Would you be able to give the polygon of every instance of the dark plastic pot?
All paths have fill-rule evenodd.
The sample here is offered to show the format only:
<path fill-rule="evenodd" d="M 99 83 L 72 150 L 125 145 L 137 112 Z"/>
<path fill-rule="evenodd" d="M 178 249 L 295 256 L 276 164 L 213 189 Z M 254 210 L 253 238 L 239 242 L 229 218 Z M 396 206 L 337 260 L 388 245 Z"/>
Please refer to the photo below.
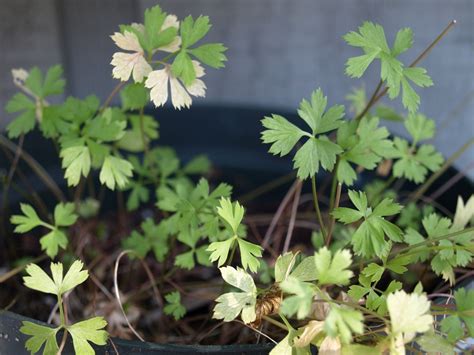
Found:
<path fill-rule="evenodd" d="M 291 157 L 280 158 L 274 157 L 267 152 L 268 148 L 260 142 L 261 118 L 276 111 L 272 109 L 253 109 L 229 107 L 194 107 L 191 109 L 178 112 L 170 109 L 161 110 L 156 114 L 151 108 L 147 114 L 156 115 L 160 123 L 160 136 L 159 145 L 169 145 L 176 149 L 180 158 L 185 161 L 198 154 L 207 154 L 220 173 L 219 179 L 230 183 L 236 187 L 235 191 L 237 196 L 277 177 L 291 172 Z M 251 345 L 209 346 L 192 345 L 188 346 L 146 343 L 119 339 L 112 340 L 120 354 L 216 354 L 268 354 L 273 344 Z M 9 312 L 0 312 L 0 354 L 27 354 L 24 344 L 27 338 L 18 331 L 24 319 L 40 324 L 44 323 Z M 57 158 L 57 153 L 52 145 L 46 144 L 39 134 L 31 133 L 25 141 L 25 149 L 41 163 L 53 178 L 64 188 L 63 172 Z M 455 209 L 457 196 L 461 195 L 465 200 L 473 191 L 473 184 L 468 178 L 462 178 L 451 187 L 449 193 L 445 193 L 438 199 L 439 203 L 451 211 Z M 428 191 L 428 195 L 458 173 L 453 169 L 449 169 Z M 285 187 L 265 196 L 266 204 L 270 201 L 278 202 L 285 191 Z M 33 175 L 29 177 L 39 194 L 46 193 L 44 186 Z M 13 212 L 22 198 L 11 191 L 9 199 Z M 98 353 L 116 354 L 114 347 L 110 344 L 100 349 Z M 373 178 L 373 174 L 362 174 L 360 181 L 361 186 Z M 284 115 L 292 121 L 297 122 L 295 113 L 277 112 Z M 8 171 L 8 160 L 0 160 L 0 170 Z M 72 346 L 69 341 L 65 354 L 73 354 Z"/>
<path fill-rule="evenodd" d="M 238 355 L 242 354 L 255 355 L 266 355 L 272 349 L 272 344 L 250 345 L 205 346 L 203 345 L 177 345 L 167 344 L 163 345 L 145 342 L 133 341 L 113 338 L 105 347 L 96 347 L 96 354 L 139 354 L 143 355 L 152 354 L 168 355 L 179 354 L 221 354 Z M 23 321 L 28 321 L 43 325 L 48 324 L 13 313 L 5 311 L 0 311 L 0 355 L 16 355 L 29 354 L 24 345 L 28 337 L 19 331 Z M 71 338 L 69 337 L 63 354 L 74 354 Z M 113 342 L 114 346 L 110 343 Z"/>

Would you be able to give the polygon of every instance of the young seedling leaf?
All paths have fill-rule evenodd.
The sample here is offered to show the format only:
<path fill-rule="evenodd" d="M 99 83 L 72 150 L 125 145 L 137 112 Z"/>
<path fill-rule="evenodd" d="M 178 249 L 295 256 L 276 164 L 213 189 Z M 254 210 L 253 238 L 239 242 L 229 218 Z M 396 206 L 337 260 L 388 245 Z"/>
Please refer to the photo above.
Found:
<path fill-rule="evenodd" d="M 95 317 L 93 318 L 79 322 L 67 327 L 68 332 L 71 334 L 74 348 L 76 354 L 92 355 L 96 354 L 90 343 L 98 345 L 106 345 L 108 337 L 106 330 L 102 329 L 106 327 L 107 323 L 102 317 Z"/>

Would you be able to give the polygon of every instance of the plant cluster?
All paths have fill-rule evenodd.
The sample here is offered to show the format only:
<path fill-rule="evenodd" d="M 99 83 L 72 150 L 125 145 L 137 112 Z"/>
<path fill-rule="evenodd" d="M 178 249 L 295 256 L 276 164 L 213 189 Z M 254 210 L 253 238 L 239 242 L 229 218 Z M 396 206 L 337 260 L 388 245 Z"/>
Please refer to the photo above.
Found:
<path fill-rule="evenodd" d="M 19 114 L 6 129 L 11 139 L 19 138 L 19 155 L 25 135 L 36 128 L 57 147 L 67 185 L 73 190 L 73 201 L 59 200 L 51 217 L 26 203 L 21 205 L 22 214 L 10 217 L 16 233 L 26 233 L 36 228 L 48 231 L 38 239 L 47 256 L 71 265 L 64 278 L 62 263 L 51 263 L 52 279 L 36 264 L 27 265 L 24 282 L 27 287 L 56 296 L 61 322 L 55 329 L 26 322 L 20 331 L 30 336 L 25 347 L 33 353 L 56 354 L 60 349 L 55 336 L 63 330 L 62 346 L 70 333 L 77 354 L 95 353 L 89 342 L 102 346 L 107 342 L 106 321 L 100 316 L 69 325 L 66 306 L 69 291 L 86 281 L 88 273 L 74 254 L 68 232 L 80 221 L 95 218 L 102 201 L 94 194 L 86 198 L 83 193 L 98 177 L 100 184 L 127 196 L 126 207 L 130 212 L 154 203 L 161 216 L 146 216 L 121 242 L 122 254 L 140 260 L 158 287 L 178 271 L 202 267 L 219 272 L 223 281 L 212 312 L 213 318 L 225 322 L 237 321 L 276 342 L 271 354 L 310 354 L 313 345 L 322 353 L 404 354 L 407 348 L 453 353 L 463 339 L 474 336 L 474 291 L 460 288 L 447 298 L 455 300 L 452 306 L 435 305 L 421 283 L 408 282 L 407 274 L 421 264 L 454 286 L 457 269 L 467 267 L 473 260 L 474 198 L 459 200 L 453 219 L 420 202 L 421 195 L 450 164 L 428 141 L 435 136 L 435 122 L 419 112 L 420 98 L 414 88 L 434 85 L 426 70 L 417 65 L 426 52 L 408 66 L 399 57 L 413 45 L 413 32 L 408 28 L 399 30 L 391 47 L 381 25 L 368 22 L 343 37 L 348 44 L 361 50 L 362 54 L 347 60 L 346 75 L 358 79 L 376 62 L 380 62 L 380 81 L 369 100 L 361 88 L 349 94 L 353 119 L 347 119 L 344 105 L 330 105 L 321 88 L 316 90 L 298 106 L 298 123 L 276 114 L 263 118 L 261 138 L 273 155 L 284 156 L 292 154 L 296 180 L 292 190 L 294 204 L 283 251 L 274 249 L 273 236 L 259 244 L 247 227 L 244 206 L 231 198 L 232 187 L 224 183 L 214 186 L 204 177 L 211 167 L 206 156 L 198 156 L 183 165 L 172 148 L 153 145 L 159 137 L 159 123 L 144 111 L 150 101 L 158 108 L 169 100 L 176 109 L 189 108 L 193 97 L 205 97 L 204 66 L 223 68 L 226 48 L 220 43 L 200 43 L 211 28 L 208 17 L 178 19 L 156 6 L 146 11 L 143 24 L 124 25 L 110 37 L 120 50 L 112 56 L 112 76 L 121 81 L 104 103 L 92 95 L 82 99 L 69 97 L 59 104 L 50 103 L 50 96 L 62 94 L 65 85 L 59 65 L 43 73 L 39 68 L 13 70 L 14 82 L 20 90 L 7 104 L 6 111 Z M 313 249 L 289 249 L 302 184 L 310 180 L 317 226 L 311 239 Z M 161 303 L 165 314 L 177 320 L 186 316 L 187 310 L 180 287 L 167 293 Z M 320 176 L 329 172 L 332 180 L 328 210 L 321 210 L 317 187 Z M 386 119 L 404 124 L 408 138 L 392 137 L 383 123 Z M 400 96 L 407 115 L 377 103 L 387 93 L 392 101 Z M 361 187 L 356 183 L 362 172 L 375 170 L 385 177 Z M 398 192 L 404 181 L 422 185 L 407 198 Z M 277 341 L 264 332 L 271 326 L 284 332 Z M 161 276 L 154 276 L 146 263 L 161 264 Z M 108 106 L 116 93 L 120 95 L 121 107 Z M 120 303 L 120 292 L 115 282 L 115 292 Z M 347 191 L 347 206 L 342 206 Z M 472 139 L 459 153 L 473 143 Z"/>

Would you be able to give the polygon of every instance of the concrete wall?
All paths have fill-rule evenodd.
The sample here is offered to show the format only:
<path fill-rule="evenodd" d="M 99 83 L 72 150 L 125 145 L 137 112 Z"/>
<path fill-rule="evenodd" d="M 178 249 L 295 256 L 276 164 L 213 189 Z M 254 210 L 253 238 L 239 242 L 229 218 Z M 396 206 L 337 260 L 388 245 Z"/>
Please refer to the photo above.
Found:
<path fill-rule="evenodd" d="M 213 24 L 209 38 L 227 44 L 229 61 L 225 69 L 217 71 L 209 69 L 205 80 L 208 88 L 205 104 L 256 106 L 294 110 L 303 96 L 307 97 L 314 88 L 320 86 L 328 96 L 330 104 L 342 102 L 349 88 L 364 85 L 370 92 L 377 81 L 378 68 L 374 67 L 363 80 L 348 79 L 342 72 L 347 58 L 359 52 L 343 43 L 341 36 L 367 20 L 379 22 L 384 26 L 390 42 L 399 28 L 408 26 L 413 28 L 415 35 L 414 49 L 402 58 L 409 62 L 431 41 L 450 20 L 457 19 L 458 25 L 421 65 L 427 68 L 435 83 L 434 87 L 421 90 L 422 104 L 420 110 L 442 125 L 435 142 L 445 155 L 449 155 L 474 134 L 474 1 L 468 0 L 364 0 L 360 1 L 350 0 L 319 1 L 311 0 L 151 0 L 130 1 L 92 0 L 35 1 L 0 0 L 0 104 L 4 105 L 13 88 L 8 79 L 10 66 L 47 65 L 63 61 L 68 75 L 68 94 L 84 96 L 92 91 L 104 98 L 114 85 L 109 64 L 114 47 L 108 35 L 112 34 L 119 24 L 140 20 L 144 9 L 158 3 L 168 12 L 175 13 L 180 17 L 203 14 L 209 15 Z M 474 150 L 470 150 L 456 165 L 461 168 L 474 161 Z M 394 132 L 405 134 L 403 127 L 393 127 Z M 3 115 L 1 122 L 3 126 L 6 122 Z"/>

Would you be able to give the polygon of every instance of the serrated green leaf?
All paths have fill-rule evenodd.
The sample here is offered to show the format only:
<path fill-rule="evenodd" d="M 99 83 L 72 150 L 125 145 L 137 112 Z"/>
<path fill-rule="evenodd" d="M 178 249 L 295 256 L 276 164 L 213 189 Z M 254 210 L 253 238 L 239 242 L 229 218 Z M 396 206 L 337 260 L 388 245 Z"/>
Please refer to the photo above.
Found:
<path fill-rule="evenodd" d="M 429 139 L 433 137 L 435 133 L 435 122 L 422 114 L 416 113 L 418 114 L 409 114 L 407 119 L 404 124 L 407 130 L 410 134 L 412 138 L 414 145 L 423 140 Z"/>
<path fill-rule="evenodd" d="M 397 33 L 394 44 L 392 50 L 392 55 L 396 57 L 407 50 L 412 47 L 413 43 L 413 31 L 409 28 L 404 28 L 400 30 Z"/>
<path fill-rule="evenodd" d="M 164 296 L 167 303 L 164 308 L 164 312 L 168 315 L 172 315 L 175 320 L 179 320 L 180 319 L 184 316 L 186 312 L 186 308 L 181 304 L 181 296 L 179 292 L 175 291 Z"/>
<path fill-rule="evenodd" d="M 23 215 L 13 215 L 10 219 L 11 223 L 16 225 L 14 232 L 17 233 L 25 233 L 29 231 L 38 226 L 43 225 L 43 223 L 32 206 L 28 204 L 21 203 L 20 205 Z"/>
<path fill-rule="evenodd" d="M 132 83 L 125 86 L 120 92 L 120 96 L 123 109 L 128 110 L 134 110 L 139 109 L 146 106 L 149 100 L 149 95 L 148 90 L 144 87 L 143 83 Z"/>
<path fill-rule="evenodd" d="M 73 324 L 67 328 L 72 337 L 74 349 L 77 354 L 94 355 L 95 351 L 89 343 L 93 343 L 97 345 L 106 345 L 108 338 L 107 331 L 102 329 L 106 327 L 107 323 L 102 317 L 96 317 Z"/>
<path fill-rule="evenodd" d="M 352 262 L 352 256 L 349 250 L 339 250 L 332 254 L 327 247 L 322 247 L 319 251 L 315 253 L 314 259 L 316 268 L 316 276 L 319 284 L 324 285 L 333 284 L 340 285 L 344 285 L 348 284 L 350 279 L 353 275 L 353 272 L 348 269 Z"/>
<path fill-rule="evenodd" d="M 296 254 L 291 253 L 293 252 L 288 252 L 278 257 L 275 263 L 274 269 L 275 271 L 275 282 L 281 282 L 287 278 L 292 270 L 294 265 L 296 261 Z"/>
<path fill-rule="evenodd" d="M 88 274 L 87 270 L 82 270 L 84 264 L 77 259 L 71 266 L 63 279 L 63 265 L 60 263 L 51 263 L 50 267 L 53 277 L 53 279 L 36 264 L 29 264 L 26 268 L 26 272 L 28 276 L 22 277 L 26 287 L 42 292 L 53 294 L 60 297 L 61 295 L 82 283 L 88 278 Z"/>
<path fill-rule="evenodd" d="M 59 227 L 62 226 L 69 226 L 75 223 L 78 217 L 74 212 L 75 211 L 75 207 L 73 203 L 59 203 L 55 208 L 54 213 L 54 217 L 55 225 Z"/>
<path fill-rule="evenodd" d="M 61 150 L 60 155 L 62 159 L 62 167 L 66 169 L 65 172 L 65 177 L 67 180 L 69 186 L 77 186 L 80 180 L 81 176 L 87 177 L 90 171 L 91 165 L 91 157 L 90 152 L 87 146 L 81 145 L 76 146 L 72 146 Z"/>
<path fill-rule="evenodd" d="M 182 22 L 181 25 L 180 32 L 182 40 L 182 47 L 186 49 L 194 44 L 204 37 L 210 29 L 211 27 L 208 16 L 199 16 L 195 21 L 191 16 L 187 16 Z"/>
<path fill-rule="evenodd" d="M 30 353 L 35 354 L 39 352 L 41 348 L 45 345 L 43 351 L 43 355 L 56 355 L 59 349 L 56 337 L 60 327 L 52 328 L 48 326 L 44 326 L 40 325 L 27 321 L 23 321 L 20 330 L 21 333 L 31 336 L 25 343 L 25 347 Z"/>
<path fill-rule="evenodd" d="M 248 269 L 253 272 L 257 272 L 260 265 L 260 262 L 258 258 L 262 257 L 263 248 L 258 245 L 251 243 L 240 238 L 237 238 L 238 242 L 242 266 L 246 270 Z"/>
<path fill-rule="evenodd" d="M 376 255 L 380 257 L 388 251 L 390 244 L 384 237 L 385 234 L 392 240 L 397 242 L 402 241 L 402 230 L 394 224 L 384 219 L 385 216 L 390 216 L 396 214 L 401 210 L 401 206 L 389 199 L 385 199 L 374 208 L 368 206 L 367 198 L 365 193 L 349 190 L 349 196 L 353 204 L 356 206 L 357 210 L 341 207 L 334 209 L 332 213 L 335 218 L 347 224 L 356 222 L 360 219 L 364 220 L 358 227 L 351 240 L 356 254 L 366 256 L 371 256 Z"/>
<path fill-rule="evenodd" d="M 132 177 L 133 166 L 126 160 L 113 156 L 109 156 L 105 158 L 100 174 L 99 178 L 101 183 L 106 185 L 109 189 L 114 190 L 116 186 L 121 189 L 126 186 L 130 177 Z"/>
<path fill-rule="evenodd" d="M 237 231 L 240 224 L 243 218 L 244 214 L 244 208 L 237 202 L 232 203 L 230 199 L 226 198 L 221 198 L 219 207 L 217 207 L 217 212 L 220 217 L 230 226 L 234 234 L 237 235 Z"/>
<path fill-rule="evenodd" d="M 300 281 L 313 281 L 317 279 L 317 272 L 315 262 L 315 256 L 310 256 L 303 259 L 294 269 L 291 273 L 291 275 Z"/>
<path fill-rule="evenodd" d="M 224 53 L 227 49 L 223 44 L 219 43 L 208 43 L 210 44 L 205 44 L 193 49 L 189 49 L 188 52 L 194 56 L 200 61 L 205 64 L 217 69 L 225 66 L 224 63 L 227 59 Z"/>
<path fill-rule="evenodd" d="M 261 134 L 262 143 L 271 144 L 269 152 L 275 155 L 285 156 L 293 149 L 296 144 L 303 136 L 304 132 L 285 118 L 279 115 L 272 114 L 272 117 L 266 117 L 261 121 L 263 126 L 266 128 Z"/>
<path fill-rule="evenodd" d="M 353 332 L 360 335 L 363 331 L 363 320 L 364 318 L 361 312 L 344 306 L 332 305 L 324 324 L 324 330 L 328 336 L 330 336 L 334 338 L 339 337 L 342 343 L 347 344 L 351 342 Z"/>
<path fill-rule="evenodd" d="M 315 291 L 311 284 L 300 281 L 296 278 L 290 275 L 280 285 L 280 287 L 285 293 L 293 295 L 284 297 L 284 299 L 281 305 L 281 312 L 290 317 L 294 315 L 299 319 L 303 319 L 307 317 L 311 311 L 311 307 L 313 302 L 313 298 Z"/>
<path fill-rule="evenodd" d="M 59 248 L 66 249 L 68 242 L 68 240 L 64 232 L 58 229 L 53 229 L 48 233 L 42 237 L 41 237 L 40 241 L 41 249 L 45 251 L 45 252 L 50 258 L 54 258 L 58 254 Z"/>
<path fill-rule="evenodd" d="M 196 73 L 191 58 L 186 51 L 182 50 L 175 58 L 171 68 L 174 75 L 182 80 L 185 86 L 189 86 L 195 81 L 196 77 Z"/>
<path fill-rule="evenodd" d="M 224 241 L 215 242 L 211 243 L 207 249 L 207 251 L 211 252 L 209 259 L 212 262 L 218 261 L 218 267 L 222 266 L 227 261 L 230 250 L 233 246 L 235 242 L 235 238 L 230 238 Z"/>

